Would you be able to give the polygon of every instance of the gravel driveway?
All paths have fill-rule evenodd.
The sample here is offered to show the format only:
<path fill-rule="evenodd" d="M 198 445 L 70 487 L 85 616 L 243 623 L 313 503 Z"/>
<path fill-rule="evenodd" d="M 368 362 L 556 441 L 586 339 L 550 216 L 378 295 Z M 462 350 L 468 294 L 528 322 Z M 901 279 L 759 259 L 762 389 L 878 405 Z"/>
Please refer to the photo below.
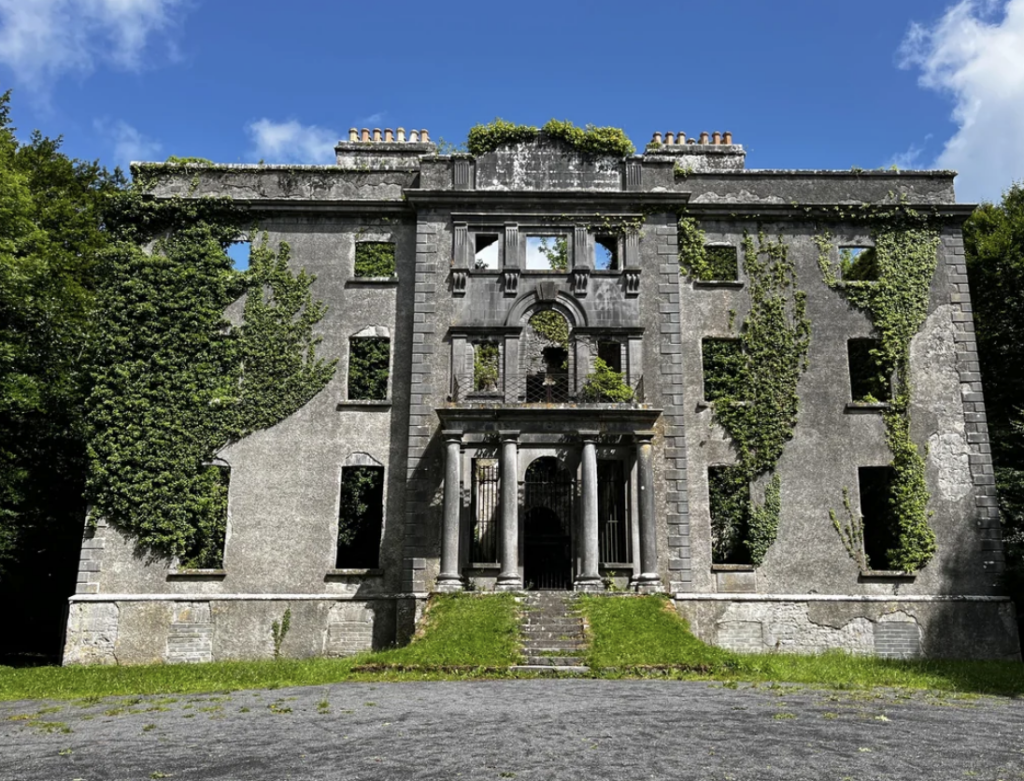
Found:
<path fill-rule="evenodd" d="M 890 692 L 835 692 L 784 686 L 727 686 L 703 682 L 577 680 L 504 681 L 349 684 L 205 695 L 105 699 L 97 703 L 0 702 L 0 779 L 60 781 L 123 779 L 508 779 L 674 779 L 697 780 L 836 779 L 1024 779 L 1024 701 L 984 697 Z"/>

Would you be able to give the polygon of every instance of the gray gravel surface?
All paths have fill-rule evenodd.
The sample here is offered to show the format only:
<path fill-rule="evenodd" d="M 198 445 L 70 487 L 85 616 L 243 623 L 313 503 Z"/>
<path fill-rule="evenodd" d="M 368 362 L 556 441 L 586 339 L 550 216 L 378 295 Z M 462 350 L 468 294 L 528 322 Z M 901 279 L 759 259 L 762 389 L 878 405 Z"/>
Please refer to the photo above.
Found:
<path fill-rule="evenodd" d="M 522 680 L 510 681 L 345 684 L 224 694 L 105 699 L 95 703 L 25 701 L 0 703 L 0 778 L 98 781 L 119 779 L 520 779 L 732 779 L 855 779 L 1024 779 L 1024 701 L 998 698 L 884 691 L 836 692 L 785 686 L 727 686 L 703 682 L 578 680 Z"/>

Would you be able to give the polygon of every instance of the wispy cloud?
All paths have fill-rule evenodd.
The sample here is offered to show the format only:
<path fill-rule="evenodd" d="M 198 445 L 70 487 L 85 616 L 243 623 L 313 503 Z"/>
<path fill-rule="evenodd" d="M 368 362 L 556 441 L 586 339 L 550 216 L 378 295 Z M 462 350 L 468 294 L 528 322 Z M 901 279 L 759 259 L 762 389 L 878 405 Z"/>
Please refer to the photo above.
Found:
<path fill-rule="evenodd" d="M 152 161 L 157 159 L 162 148 L 160 143 L 145 136 L 132 126 L 122 120 L 112 122 L 105 120 L 95 120 L 94 126 L 98 133 L 106 137 L 111 148 L 114 164 L 127 171 L 129 163 L 135 161 Z"/>
<path fill-rule="evenodd" d="M 247 131 L 254 143 L 253 156 L 264 159 L 269 163 L 287 163 L 327 164 L 335 161 L 334 147 L 340 137 L 337 131 L 312 125 L 302 125 L 297 121 L 275 122 L 265 117 L 247 125 Z"/>
<path fill-rule="evenodd" d="M 887 167 L 895 167 L 901 170 L 912 170 L 921 167 L 921 156 L 924 151 L 924 146 L 913 143 L 904 151 L 891 156 L 887 163 Z M 925 137 L 925 142 L 931 139 L 933 135 L 929 134 Z"/>
<path fill-rule="evenodd" d="M 371 128 L 380 124 L 386 116 L 386 112 L 376 112 L 366 117 L 360 118 L 356 121 L 356 124 L 361 127 L 365 126 Z"/>
<path fill-rule="evenodd" d="M 1015 180 L 1024 179 L 1024 0 L 962 0 L 953 6 L 932 26 L 912 25 L 901 47 L 902 67 L 920 69 L 919 84 L 925 88 L 948 93 L 954 100 L 953 118 L 959 127 L 935 161 L 937 167 L 958 170 L 957 191 L 960 201 L 995 200 Z"/>
<path fill-rule="evenodd" d="M 0 63 L 11 69 L 17 81 L 38 91 L 46 92 L 54 81 L 67 74 L 88 74 L 101 63 L 128 70 L 139 70 L 150 56 L 142 57 L 157 33 L 165 33 L 176 25 L 176 12 L 185 5 L 186 0 L 0 0 Z M 167 57 L 175 54 L 167 36 L 160 38 Z"/>

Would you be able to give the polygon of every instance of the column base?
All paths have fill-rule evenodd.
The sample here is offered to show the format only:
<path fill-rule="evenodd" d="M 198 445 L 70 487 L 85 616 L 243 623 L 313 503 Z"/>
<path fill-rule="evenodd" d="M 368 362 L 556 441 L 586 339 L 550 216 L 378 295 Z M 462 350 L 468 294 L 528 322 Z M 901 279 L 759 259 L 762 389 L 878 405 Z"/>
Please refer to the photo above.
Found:
<path fill-rule="evenodd" d="M 657 573 L 645 573 L 635 577 L 630 585 L 633 590 L 640 594 L 645 594 L 664 593 L 665 589 Z"/>
<path fill-rule="evenodd" d="M 577 592 L 588 592 L 592 593 L 603 592 L 607 589 L 601 577 L 596 575 L 589 576 L 585 575 L 578 576 L 574 583 L 573 590 Z"/>
<path fill-rule="evenodd" d="M 520 592 L 525 590 L 522 579 L 518 575 L 512 576 L 507 576 L 499 575 L 496 582 L 495 591 L 502 592 Z"/>
<path fill-rule="evenodd" d="M 462 580 L 459 576 L 451 575 L 439 575 L 436 582 L 435 591 L 441 593 L 452 593 L 459 592 L 464 590 L 464 584 Z"/>

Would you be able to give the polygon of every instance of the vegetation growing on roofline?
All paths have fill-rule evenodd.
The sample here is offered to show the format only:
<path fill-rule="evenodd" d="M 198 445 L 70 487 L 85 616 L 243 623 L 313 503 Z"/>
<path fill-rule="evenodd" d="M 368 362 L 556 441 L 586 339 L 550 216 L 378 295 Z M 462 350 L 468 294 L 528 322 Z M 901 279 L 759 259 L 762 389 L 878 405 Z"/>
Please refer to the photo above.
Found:
<path fill-rule="evenodd" d="M 551 119 L 540 129 L 534 126 L 520 125 L 497 118 L 489 124 L 473 126 L 468 133 L 467 148 L 472 155 L 481 155 L 493 151 L 502 146 L 533 140 L 543 133 L 552 138 L 560 139 L 577 151 L 585 155 L 626 157 L 635 153 L 635 148 L 622 129 L 587 125 L 583 128 L 575 127 L 571 121 Z"/>
<path fill-rule="evenodd" d="M 227 496 L 223 470 L 209 464 L 220 450 L 250 433 L 281 422 L 322 390 L 334 374 L 335 364 L 317 356 L 314 329 L 326 309 L 310 297 L 311 276 L 288 269 L 289 249 L 283 242 L 275 252 L 265 238 L 253 244 L 249 269 L 236 272 L 225 250 L 252 217 L 226 199 L 174 199 L 156 202 L 134 191 L 123 194 L 107 216 L 111 237 L 99 299 L 93 387 L 87 406 L 89 470 L 87 488 L 94 512 L 134 536 L 142 546 L 179 557 L 183 568 L 221 567 Z M 235 326 L 224 318 L 224 309 L 244 295 L 242 322 Z"/>

